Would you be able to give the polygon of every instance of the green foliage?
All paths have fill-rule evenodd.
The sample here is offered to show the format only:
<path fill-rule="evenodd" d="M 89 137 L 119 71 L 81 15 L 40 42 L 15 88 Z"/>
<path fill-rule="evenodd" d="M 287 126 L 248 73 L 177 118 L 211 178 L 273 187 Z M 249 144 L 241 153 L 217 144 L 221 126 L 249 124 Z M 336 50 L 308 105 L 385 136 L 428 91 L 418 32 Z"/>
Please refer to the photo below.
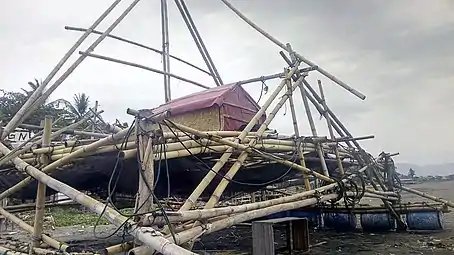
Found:
<path fill-rule="evenodd" d="M 55 227 L 76 226 L 74 225 L 90 226 L 95 224 L 99 216 L 97 214 L 89 212 L 83 212 L 77 208 L 60 208 L 56 207 L 54 208 L 50 208 L 46 210 L 46 215 L 52 215 L 55 221 Z M 101 218 L 98 224 L 101 225 L 107 225 L 108 221 L 103 218 Z"/>
<path fill-rule="evenodd" d="M 89 110 L 89 97 L 84 93 L 74 94 L 73 102 L 68 102 L 67 100 L 61 99 L 48 103 L 47 102 L 42 105 L 25 119 L 23 123 L 35 125 L 39 125 L 46 115 L 51 116 L 54 120 L 61 119 L 55 125 L 54 127 L 61 127 L 66 126 L 81 119 Z M 4 125 L 9 122 L 24 104 L 27 100 L 40 85 L 40 83 L 36 78 L 33 82 L 27 82 L 31 90 L 22 88 L 23 93 L 20 92 L 8 91 L 0 89 L 0 122 Z"/>
<path fill-rule="evenodd" d="M 78 207 L 61 207 L 45 208 L 45 217 L 49 217 L 52 216 L 53 222 L 45 222 L 45 228 L 48 229 L 52 226 L 55 227 L 82 226 L 91 226 L 95 225 L 99 217 L 98 214 L 87 211 L 83 211 Z M 31 211 L 26 213 L 22 213 L 19 217 L 26 221 L 26 222 L 33 225 L 34 217 L 35 216 L 34 211 Z M 133 213 L 133 208 L 125 208 L 120 210 L 124 214 L 128 215 Z M 107 225 L 110 223 L 103 217 L 101 217 L 97 225 Z"/>
<path fill-rule="evenodd" d="M 90 101 L 88 96 L 84 93 L 79 93 L 74 95 L 72 104 L 71 102 L 66 101 L 66 106 L 74 121 L 77 121 L 81 119 L 84 115 L 88 113 L 89 109 L 89 105 Z"/>
<path fill-rule="evenodd" d="M 1 90 L 0 91 L 0 117 L 3 123 L 8 123 L 25 103 L 29 97 L 23 93 Z M 51 103 L 52 104 L 45 104 L 41 106 L 31 114 L 29 116 L 24 122 L 25 123 L 35 125 L 40 125 L 41 120 L 43 120 L 46 115 L 52 116 L 55 120 L 56 119 L 65 114 L 67 114 L 66 110 L 55 107 L 55 104 Z M 60 126 L 69 124 L 64 121 L 59 122 Z"/>

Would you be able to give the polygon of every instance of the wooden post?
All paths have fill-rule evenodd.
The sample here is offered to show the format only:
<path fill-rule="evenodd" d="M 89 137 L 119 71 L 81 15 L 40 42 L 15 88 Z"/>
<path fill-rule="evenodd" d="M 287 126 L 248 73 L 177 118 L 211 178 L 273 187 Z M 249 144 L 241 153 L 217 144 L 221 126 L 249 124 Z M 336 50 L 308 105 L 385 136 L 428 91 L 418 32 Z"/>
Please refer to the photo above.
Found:
<path fill-rule="evenodd" d="M 136 204 L 135 208 L 137 213 L 144 213 L 149 212 L 152 207 L 153 201 L 153 197 L 152 192 L 154 192 L 154 161 L 153 142 L 153 138 L 141 134 L 139 130 L 142 128 L 141 123 L 137 117 L 136 128 L 136 135 L 138 135 L 139 146 L 138 147 L 140 158 L 140 162 L 141 166 L 139 170 L 142 172 L 139 175 L 139 185 Z"/>
<path fill-rule="evenodd" d="M 95 103 L 94 110 L 93 110 L 95 114 L 93 114 L 92 122 L 92 126 L 91 129 L 92 133 L 95 133 L 95 129 L 97 117 L 97 116 L 96 112 L 97 113 L 98 106 L 98 102 L 96 99 Z M 96 137 L 92 136 L 91 135 L 91 139 L 93 139 Z"/>
<path fill-rule="evenodd" d="M 252 224 L 253 247 L 253 255 L 274 255 L 275 253 L 274 237 L 273 224 L 272 223 L 254 222 Z"/>
<path fill-rule="evenodd" d="M 292 118 L 292 119 L 294 130 L 295 137 L 297 141 L 298 152 L 301 166 L 306 167 L 306 166 L 303 149 L 301 145 L 301 142 L 299 130 L 296 113 L 294 105 L 293 97 L 293 93 L 292 88 L 291 81 L 289 78 L 287 85 L 287 90 Z M 306 191 L 310 190 L 311 188 L 308 176 L 306 173 L 303 173 L 304 184 Z"/>
<path fill-rule="evenodd" d="M 318 84 L 321 98 L 322 99 L 323 115 L 327 123 L 328 131 L 329 129 L 330 138 L 334 140 L 335 138 L 333 128 L 331 122 L 331 117 L 328 115 L 327 110 L 327 105 L 326 100 L 323 89 L 322 84 L 320 80 L 318 80 Z M 333 146 L 333 147 L 338 165 L 339 171 L 341 175 L 344 175 L 344 171 L 337 144 Z"/>
<path fill-rule="evenodd" d="M 309 251 L 310 247 L 309 238 L 309 234 L 308 219 L 304 218 L 303 219 L 297 220 L 292 221 L 292 230 L 293 250 L 294 250 L 306 252 Z"/>
<path fill-rule="evenodd" d="M 257 221 L 252 222 L 253 251 L 253 255 L 274 255 L 275 253 L 274 231 L 273 226 L 274 224 L 285 223 L 287 226 L 287 247 L 291 255 L 295 250 L 305 252 L 309 250 L 309 239 L 308 220 L 304 218 L 284 217 L 286 218 L 281 218 Z"/>
<path fill-rule="evenodd" d="M 46 185 L 41 182 L 38 182 L 37 190 L 36 203 L 36 207 L 34 223 L 34 229 L 32 239 L 32 248 L 36 248 L 40 245 L 43 228 L 43 223 L 45 204 Z M 51 140 L 52 120 L 50 116 L 46 116 L 44 122 L 44 127 L 42 143 L 42 147 L 49 147 Z M 49 163 L 49 159 L 48 155 L 44 154 L 40 156 L 41 168 Z M 30 248 L 30 252 L 34 251 Z"/>

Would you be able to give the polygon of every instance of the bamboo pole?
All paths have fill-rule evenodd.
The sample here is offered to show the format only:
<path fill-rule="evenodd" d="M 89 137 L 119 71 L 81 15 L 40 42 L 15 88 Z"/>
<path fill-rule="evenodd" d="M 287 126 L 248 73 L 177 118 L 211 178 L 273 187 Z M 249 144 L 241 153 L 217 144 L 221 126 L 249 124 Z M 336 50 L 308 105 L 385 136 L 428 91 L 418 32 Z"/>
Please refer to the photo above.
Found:
<path fill-rule="evenodd" d="M 29 255 L 26 253 L 24 253 L 10 249 L 9 249 L 5 247 L 0 246 L 0 253 L 5 255 L 9 254 L 16 255 Z"/>
<path fill-rule="evenodd" d="M 288 97 L 291 113 L 295 137 L 299 140 L 300 136 L 300 134 L 297 120 L 296 111 L 294 105 L 293 96 L 293 92 L 291 86 L 291 80 L 289 80 L 287 84 L 287 93 L 289 93 Z M 300 160 L 300 164 L 304 167 L 306 167 L 306 163 L 305 161 L 303 149 L 301 146 L 301 142 L 302 141 L 297 141 L 298 145 L 297 143 L 298 148 L 297 148 Z M 307 174 L 303 173 L 304 186 L 305 186 L 306 191 L 310 190 L 311 188 L 309 179 Z"/>
<path fill-rule="evenodd" d="M 148 246 L 143 245 L 141 246 L 140 246 L 130 249 L 127 254 L 130 255 L 155 255 L 156 253 L 156 251 L 150 247 Z"/>
<path fill-rule="evenodd" d="M 428 199 L 445 204 L 450 207 L 453 208 L 454 208 L 454 203 L 450 201 L 440 198 L 430 195 L 424 192 L 419 191 L 408 187 L 401 186 L 397 188 L 399 188 L 410 193 L 412 193 Z"/>
<path fill-rule="evenodd" d="M 51 86 L 35 101 L 31 107 L 30 111 L 35 109 L 39 106 L 43 104 L 47 99 L 60 85 L 82 62 L 87 56 L 82 54 L 68 69 L 65 73 L 62 74 L 55 83 Z M 141 0 L 134 0 L 120 15 L 106 30 L 103 34 L 96 39 L 84 52 L 92 52 L 107 36 L 111 32 L 115 29 L 118 25 L 132 10 L 139 2 Z"/>
<path fill-rule="evenodd" d="M 67 70 L 60 78 L 55 81 L 53 85 L 52 85 L 34 102 L 29 111 L 32 111 L 44 103 L 53 91 L 58 88 L 58 87 L 81 63 L 87 56 L 82 54 Z M 120 15 L 105 31 L 102 35 L 97 38 L 85 51 L 88 52 L 92 52 L 106 37 L 129 13 L 137 4 L 141 0 L 134 0 Z"/>
<path fill-rule="evenodd" d="M 340 86 L 356 96 L 363 100 L 366 98 L 363 94 L 351 87 L 346 84 L 337 78 L 320 67 L 308 59 L 301 55 L 295 52 L 295 54 L 298 58 L 301 61 L 312 67 L 317 67 L 317 71 L 318 71 L 325 76 Z M 224 4 L 236 14 L 244 21 L 260 33 L 278 46 L 286 51 L 291 52 L 286 45 L 282 43 L 273 37 L 255 24 L 231 4 L 226 0 L 221 0 Z"/>
<path fill-rule="evenodd" d="M 168 19 L 167 0 L 161 0 L 161 21 L 162 43 L 162 56 L 163 72 L 168 73 L 170 72 L 170 61 L 169 50 L 170 46 L 169 45 L 169 34 Z M 165 74 L 163 75 L 164 81 L 165 103 L 169 102 L 171 99 L 170 76 Z"/>
<path fill-rule="evenodd" d="M 140 159 L 141 168 L 138 170 L 143 172 L 139 174 L 139 184 L 137 196 L 136 212 L 139 214 L 149 212 L 153 205 L 153 199 L 152 192 L 154 192 L 154 162 L 153 141 L 153 137 L 146 137 L 144 143 L 138 149 L 144 151 L 143 153 L 139 153 L 144 156 Z M 139 126 L 140 122 L 136 124 Z M 144 135 L 139 134 L 140 136 Z"/>
<path fill-rule="evenodd" d="M 135 67 L 157 73 L 170 76 L 170 77 L 189 83 L 197 86 L 203 88 L 208 89 L 211 88 L 202 84 L 183 77 L 175 74 L 162 71 L 161 70 L 149 67 L 135 63 L 122 60 L 97 54 L 92 53 L 85 51 L 81 51 L 78 53 L 82 56 L 87 56 L 108 61 L 125 65 Z"/>
<path fill-rule="evenodd" d="M 34 229 L 32 239 L 31 248 L 39 247 L 41 240 L 42 233 L 43 229 L 43 222 L 45 205 L 46 185 L 39 181 L 37 186 L 36 205 L 34 223 Z M 42 143 L 43 148 L 50 145 L 51 139 L 52 119 L 50 116 L 46 116 L 44 120 L 44 129 Z M 40 159 L 42 167 L 49 163 L 49 158 L 45 155 L 41 155 Z"/>
<path fill-rule="evenodd" d="M 0 160 L 0 166 L 11 160 L 13 158 L 31 149 L 33 145 L 42 142 L 42 138 L 38 139 L 26 147 L 26 143 L 23 143 L 15 149 L 4 155 Z M 91 114 L 90 114 L 81 119 L 81 120 L 66 127 L 64 127 L 57 131 L 52 133 L 51 138 L 51 140 L 57 137 L 62 134 L 67 130 L 76 128 L 87 121 L 90 118 Z M 104 111 L 100 111 L 101 114 Z"/>
<path fill-rule="evenodd" d="M 257 218 L 263 217 L 271 214 L 300 208 L 312 205 L 337 198 L 339 194 L 329 194 L 320 196 L 319 198 L 309 198 L 304 200 L 298 201 L 272 206 L 265 208 L 251 211 L 229 217 L 215 222 L 209 223 L 205 226 L 197 226 L 179 233 L 175 234 L 175 238 L 177 239 L 177 243 L 180 244 L 185 243 L 191 240 L 195 237 L 203 234 L 207 234 L 224 229 L 233 225 L 237 224 Z"/>
<path fill-rule="evenodd" d="M 131 242 L 125 242 L 127 243 L 123 243 L 115 245 L 102 249 L 100 252 L 101 255 L 113 255 L 128 251 L 133 248 L 133 243 Z"/>
<path fill-rule="evenodd" d="M 42 95 L 43 90 L 75 51 L 98 25 L 107 17 L 110 13 L 122 0 L 115 0 L 99 17 L 89 28 L 86 32 L 84 32 L 81 36 L 76 42 L 63 57 L 51 72 L 34 92 L 26 102 L 9 122 L 3 131 L 1 135 L 0 140 L 2 140 L 13 130 L 34 110 L 33 106 L 34 102 L 38 100 Z M 91 50 L 95 49 L 93 47 Z"/>
<path fill-rule="evenodd" d="M 181 16 L 187 27 L 199 51 L 199 52 L 208 68 L 214 81 L 217 86 L 223 85 L 223 82 L 215 65 L 199 33 L 197 28 L 194 23 L 188 9 L 187 9 L 186 5 L 183 0 L 175 0 L 175 3 L 179 11 Z"/>
<path fill-rule="evenodd" d="M 79 203 L 90 210 L 98 214 L 103 214 L 108 221 L 117 226 L 123 226 L 127 221 L 127 226 L 129 226 L 129 232 L 141 241 L 161 253 L 170 255 L 195 254 L 175 245 L 162 237 L 162 234 L 151 228 L 147 228 L 135 226 L 135 222 L 121 215 L 120 213 L 109 207 L 105 208 L 104 204 L 77 190 L 53 178 L 34 167 L 29 165 L 20 159 L 15 157 L 13 160 L 18 169 L 26 172 L 35 179 L 44 183 L 49 187 L 64 194 L 73 200 Z M 8 151 L 7 147 L 0 143 L 0 152 Z"/>
<path fill-rule="evenodd" d="M 317 136 L 317 133 L 315 125 L 310 108 L 307 97 L 306 92 L 303 86 L 301 85 L 299 86 L 301 95 L 305 109 L 306 113 L 311 130 L 313 136 Z M 324 159 L 324 155 L 321 145 L 320 147 L 320 143 L 316 143 L 316 148 L 318 155 L 319 156 L 321 165 L 324 175 L 329 177 L 329 174 L 328 169 L 326 163 Z"/>
<path fill-rule="evenodd" d="M 258 152 L 252 148 L 245 145 L 225 140 L 220 137 L 213 136 L 189 127 L 176 123 L 166 120 L 164 121 L 169 123 L 176 128 L 195 135 L 199 137 L 213 140 L 231 147 L 238 150 L 245 151 L 249 153 Z M 336 181 L 328 177 L 311 170 L 293 162 L 283 159 L 278 156 L 272 154 L 264 153 L 266 152 L 257 153 L 257 155 L 265 159 L 273 161 L 277 163 L 285 165 L 291 167 L 307 174 L 313 176 L 317 178 L 331 183 Z M 378 189 L 374 190 L 368 188 L 365 190 L 371 193 L 376 193 Z M 364 166 L 368 167 L 374 164 L 374 162 L 369 163 Z M 183 209 L 179 211 L 184 211 Z"/>
<path fill-rule="evenodd" d="M 94 137 L 103 138 L 108 136 L 108 134 L 99 133 L 93 132 L 83 131 L 77 130 L 71 129 L 73 130 L 67 130 L 64 132 L 62 132 L 66 134 L 83 135 L 90 136 Z M 34 125 L 28 124 L 20 124 L 19 127 L 22 128 L 32 130 L 42 130 L 42 128 L 43 127 Z M 60 129 L 54 128 L 53 127 L 52 131 L 57 131 Z M 93 118 L 91 117 L 95 115 L 90 115 L 90 118 Z"/>
<path fill-rule="evenodd" d="M 233 148 L 229 148 L 220 158 L 220 160 L 212 167 L 212 171 L 209 171 L 185 202 L 179 210 L 187 210 L 191 208 L 202 193 L 215 177 L 217 172 L 221 169 L 232 154 L 234 150 Z M 250 132 L 253 127 L 259 120 L 283 88 L 285 86 L 287 77 L 279 84 L 279 85 L 260 109 L 254 116 L 244 129 L 238 136 L 234 143 L 237 144 L 243 139 L 247 136 L 248 132 Z M 291 77 L 298 67 L 293 67 L 290 71 L 288 75 Z"/>
<path fill-rule="evenodd" d="M 189 133 L 208 139 L 213 140 L 239 150 L 246 151 L 249 153 L 253 153 L 254 151 L 253 149 L 245 145 L 237 143 L 222 139 L 221 137 L 217 137 L 212 135 L 208 135 L 204 133 L 186 126 L 177 123 L 169 122 L 178 129 L 182 130 Z M 305 173 L 326 181 L 330 182 L 334 182 L 334 180 L 324 175 L 323 175 L 297 164 L 290 161 L 284 160 L 277 156 L 263 153 L 256 154 L 263 158 L 274 161 L 278 163 L 292 167 Z"/>
<path fill-rule="evenodd" d="M 257 77 L 243 80 L 232 83 L 232 84 L 243 85 L 256 82 L 260 82 L 275 79 L 281 78 L 281 79 L 285 77 L 285 72 L 280 72 L 282 73 L 276 73 L 274 74 Z M 312 71 L 316 70 L 316 67 L 308 67 L 304 68 L 300 68 L 297 72 L 298 73 L 303 73 Z"/>
<path fill-rule="evenodd" d="M 271 206 L 283 204 L 301 200 L 314 195 L 314 194 L 328 191 L 337 187 L 339 183 L 334 183 L 312 190 L 298 193 L 293 195 L 252 203 L 242 205 L 195 210 L 172 212 L 167 212 L 167 216 L 171 222 L 181 222 L 193 220 L 201 220 L 221 216 L 238 214 L 259 209 L 267 208 Z M 147 214 L 143 216 L 141 221 L 144 226 L 158 225 L 165 222 L 160 212 L 152 214 Z"/>
<path fill-rule="evenodd" d="M 329 129 L 330 138 L 333 139 L 335 138 L 333 129 L 331 123 L 331 119 L 327 112 L 327 106 L 326 99 L 324 93 L 322 84 L 320 80 L 318 80 L 318 83 L 320 94 L 322 101 L 322 105 L 324 110 L 323 115 L 327 123 L 328 131 Z M 333 146 L 334 152 L 335 150 L 336 159 L 337 161 L 340 174 L 343 175 L 345 174 L 341 159 L 339 154 L 338 147 L 339 146 Z"/>
<path fill-rule="evenodd" d="M 42 170 L 45 173 L 50 172 L 61 166 L 82 155 L 88 152 L 95 151 L 99 147 L 112 142 L 118 140 L 122 138 L 127 134 L 128 130 L 123 130 L 108 137 L 99 140 L 91 144 L 84 146 L 81 148 L 44 167 Z M 0 194 L 0 200 L 7 197 L 17 191 L 21 189 L 33 181 L 33 178 L 28 177 L 23 180 L 8 189 L 4 191 Z M 7 154 L 11 151 L 0 142 L 0 152 Z M 18 160 L 23 161 L 17 157 L 12 159 L 13 163 L 16 165 L 14 162 L 18 162 Z"/>
<path fill-rule="evenodd" d="M 218 185 L 208 201 L 205 206 L 205 208 L 210 208 L 214 207 L 219 200 L 222 194 L 239 169 L 240 169 L 244 162 L 247 158 L 249 154 L 247 151 L 242 151 L 241 153 L 225 175 L 225 178 L 222 179 Z M 268 115 L 265 121 L 261 125 L 257 132 L 260 136 L 268 127 L 268 126 L 281 108 L 289 98 L 289 94 L 285 93 L 287 94 L 283 95 L 274 108 Z M 302 80 L 302 78 L 294 83 L 296 84 L 291 85 L 291 92 L 298 87 Z M 246 146 L 255 146 L 258 140 L 253 138 L 250 143 Z M 286 77 L 291 77 L 290 75 Z"/>
<path fill-rule="evenodd" d="M 1 214 L 6 218 L 12 222 L 20 227 L 27 232 L 31 234 L 33 234 L 34 230 L 34 228 L 23 221 L 19 218 L 0 207 L 0 214 Z M 41 234 L 41 239 L 46 243 L 50 245 L 51 247 L 56 249 L 60 251 L 64 251 L 69 247 L 66 243 L 60 242 L 48 236 L 49 235 Z M 0 148 L 4 145 L 0 144 Z"/>
<path fill-rule="evenodd" d="M 293 140 L 263 139 L 261 139 L 259 144 L 267 146 L 255 147 L 267 150 L 271 150 L 276 147 L 276 151 L 283 150 L 292 150 L 297 149 L 300 145 L 305 148 L 315 149 L 315 146 L 311 143 L 302 143 L 301 140 L 298 144 Z M 220 143 L 206 139 L 198 139 L 194 140 L 187 136 L 187 138 L 192 140 L 186 140 L 180 137 L 177 142 L 166 142 L 164 145 L 161 141 L 156 144 L 165 146 L 166 151 L 173 151 L 188 148 L 200 147 L 202 144 L 206 146 L 212 146 L 221 145 Z M 73 146 L 76 141 L 68 141 L 66 145 L 46 147 L 35 149 L 30 153 L 21 155 L 20 158 L 24 159 L 33 158 L 38 154 L 45 154 L 47 153 L 53 156 L 62 154 L 66 154 L 78 149 L 82 146 L 67 147 L 69 146 Z M 100 147 L 96 150 L 96 153 L 102 153 L 117 150 L 123 143 L 118 143 L 116 144 L 108 145 Z M 123 149 L 129 149 L 136 148 L 136 141 L 130 141 L 125 144 Z M 339 150 L 340 156 L 346 157 L 351 156 L 348 151 L 341 149 Z M 247 137 L 241 141 L 242 144 L 246 144 L 257 137 Z M 335 153 L 333 149 L 325 145 L 323 149 L 327 152 Z M 222 139 L 234 141 L 235 137 L 226 137 Z"/>
<path fill-rule="evenodd" d="M 117 36 L 110 34 L 107 37 L 114 39 L 140 47 L 154 52 L 162 55 L 163 53 L 162 51 L 133 41 Z M 169 54 L 169 57 L 178 61 L 194 68 L 206 74 L 211 75 L 209 72 L 191 63 L 173 55 Z M 88 30 L 87 29 L 68 26 L 65 26 L 66 31 L 67 30 L 84 32 Z M 93 30 L 92 33 L 101 35 L 104 32 Z"/>

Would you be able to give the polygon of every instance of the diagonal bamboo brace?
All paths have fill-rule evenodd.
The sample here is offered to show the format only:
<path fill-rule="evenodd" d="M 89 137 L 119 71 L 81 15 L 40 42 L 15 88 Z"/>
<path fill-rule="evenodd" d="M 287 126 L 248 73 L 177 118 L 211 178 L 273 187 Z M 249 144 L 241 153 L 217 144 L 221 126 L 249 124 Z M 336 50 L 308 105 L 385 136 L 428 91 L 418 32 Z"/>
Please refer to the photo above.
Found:
<path fill-rule="evenodd" d="M 225 190 L 231 179 L 233 179 L 235 175 L 244 163 L 247 158 L 249 153 L 246 151 L 242 151 L 235 162 L 229 170 L 225 176 L 218 185 L 207 203 L 206 202 L 205 208 L 213 208 L 219 200 L 224 190 Z M 257 130 L 258 135 L 262 135 L 265 131 L 268 126 L 285 103 L 290 97 L 287 92 L 279 101 L 275 107 L 268 115 L 264 123 L 260 127 L 258 131 Z M 301 83 L 303 78 L 302 76 L 296 83 L 292 85 L 291 90 L 292 91 L 298 87 Z M 256 145 L 259 139 L 252 139 L 247 146 L 252 147 Z"/>
<path fill-rule="evenodd" d="M 211 182 L 219 171 L 225 164 L 232 154 L 234 150 L 233 148 L 229 148 L 220 158 L 218 162 L 213 166 L 211 171 L 208 172 L 180 209 L 182 211 L 190 209 L 206 188 Z M 264 104 L 247 125 L 244 129 L 238 136 L 233 144 L 240 144 L 241 140 L 245 138 L 262 116 L 275 99 L 286 84 L 286 80 L 290 78 L 294 74 L 298 67 L 296 66 L 289 71 L 288 75 L 279 85 Z"/>

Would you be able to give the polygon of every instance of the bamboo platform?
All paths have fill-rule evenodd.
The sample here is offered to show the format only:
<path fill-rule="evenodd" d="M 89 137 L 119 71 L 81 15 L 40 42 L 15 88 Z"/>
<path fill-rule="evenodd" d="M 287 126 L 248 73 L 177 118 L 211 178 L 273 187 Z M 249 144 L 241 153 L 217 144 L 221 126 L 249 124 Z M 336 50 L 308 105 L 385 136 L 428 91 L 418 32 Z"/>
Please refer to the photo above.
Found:
<path fill-rule="evenodd" d="M 396 221 L 399 231 L 408 228 L 401 216 L 411 207 L 405 207 L 400 195 L 401 191 L 410 192 L 437 202 L 436 208 L 454 207 L 453 203 L 401 185 L 392 159 L 399 153 L 382 153 L 374 158 L 360 144 L 361 140 L 374 138 L 373 135 L 353 136 L 328 105 L 321 81 L 314 88 L 306 78 L 315 71 L 364 101 L 365 96 L 292 49 L 291 44 L 284 44 L 265 32 L 225 0 L 220 0 L 239 17 L 283 50 L 280 54 L 286 64 L 285 72 L 243 80 L 233 84 L 240 85 L 280 78 L 280 83 L 268 92 L 268 96 L 239 130 L 199 130 L 207 125 L 186 125 L 173 116 L 171 109 L 162 111 L 126 109 L 134 121 L 125 129 L 105 122 L 97 128 L 103 132 L 88 132 L 79 129 L 82 124 L 100 119 L 102 111 L 93 109 L 79 121 L 61 129 L 52 128 L 52 118 L 46 116 L 41 127 L 21 123 L 59 87 L 78 65 L 88 57 L 100 59 L 163 74 L 166 102 L 171 102 L 170 77 L 210 90 L 210 87 L 169 72 L 168 62 L 171 57 L 168 51 L 167 25 L 163 25 L 163 48 L 163 71 L 93 53 L 96 47 L 107 37 L 142 47 L 148 47 L 110 34 L 114 29 L 140 1 L 134 0 L 104 32 L 94 30 L 121 1 L 117 0 L 87 29 L 66 28 L 84 33 L 10 121 L 0 129 L 0 201 L 9 198 L 35 201 L 35 219 L 32 227 L 14 214 L 14 207 L 0 206 L 0 215 L 30 234 L 32 240 L 26 246 L 10 243 L 0 249 L 1 253 L 12 252 L 19 254 L 114 254 L 122 252 L 141 255 L 157 252 L 164 254 L 196 254 L 190 249 L 197 238 L 235 225 L 287 211 L 307 209 L 328 209 L 334 212 L 344 212 L 347 207 L 365 211 L 385 212 Z M 134 242 L 122 243 L 99 250 L 78 250 L 43 233 L 44 210 L 46 206 L 46 197 L 59 192 L 74 202 L 101 216 L 133 238 Z M 177 0 L 177 5 L 206 62 L 209 72 L 176 57 L 172 57 L 210 75 L 217 87 L 225 86 L 195 27 L 184 2 Z M 284 135 L 271 130 L 273 120 L 285 104 L 289 105 L 292 120 L 289 124 L 293 130 L 292 134 Z M 53 84 L 53 78 L 85 39 L 92 33 L 100 35 Z M 34 137 L 15 148 L 8 146 L 6 137 L 18 127 L 39 131 Z M 134 214 L 124 215 L 116 206 L 116 195 L 135 198 Z M 329 134 L 325 136 L 319 134 L 315 125 L 311 105 L 325 119 Z M 382 206 L 366 208 L 360 206 L 363 197 L 380 199 Z M 301 132 L 298 125 L 303 120 L 304 113 L 312 133 L 306 135 Z M 295 103 L 297 99 L 303 102 L 305 113 L 296 112 Z M 62 134 L 73 134 L 77 139 L 61 141 Z M 165 1 L 163 1 L 163 24 L 167 18 Z M 212 116 L 221 116 L 220 110 Z M 425 209 L 420 204 L 416 209 Z"/>

